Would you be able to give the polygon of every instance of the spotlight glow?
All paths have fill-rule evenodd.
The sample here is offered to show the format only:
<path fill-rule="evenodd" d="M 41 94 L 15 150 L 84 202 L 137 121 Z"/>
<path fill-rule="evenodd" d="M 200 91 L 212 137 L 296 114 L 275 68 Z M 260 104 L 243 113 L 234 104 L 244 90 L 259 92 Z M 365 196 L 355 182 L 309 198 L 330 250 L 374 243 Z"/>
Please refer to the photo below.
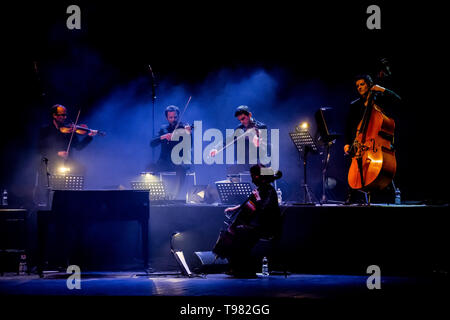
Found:
<path fill-rule="evenodd" d="M 143 181 L 148 182 L 154 182 L 159 181 L 159 177 L 153 174 L 153 172 L 143 172 L 142 171 L 141 176 L 143 180 Z"/>
<path fill-rule="evenodd" d="M 308 129 L 309 128 L 309 124 L 307 122 L 303 122 L 300 124 L 300 128 L 303 129 Z"/>
<path fill-rule="evenodd" d="M 70 172 L 70 168 L 68 167 L 61 167 L 57 170 L 62 174 L 65 174 Z"/>

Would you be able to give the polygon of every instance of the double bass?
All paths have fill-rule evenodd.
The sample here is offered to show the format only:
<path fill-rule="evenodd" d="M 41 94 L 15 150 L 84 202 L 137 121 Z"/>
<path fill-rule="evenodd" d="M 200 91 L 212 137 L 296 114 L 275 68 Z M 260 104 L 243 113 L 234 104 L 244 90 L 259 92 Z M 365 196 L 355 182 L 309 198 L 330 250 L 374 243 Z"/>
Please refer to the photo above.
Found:
<path fill-rule="evenodd" d="M 348 174 L 348 183 L 351 188 L 368 192 L 375 190 L 381 190 L 391 183 L 396 171 L 396 164 L 395 151 L 392 146 L 394 138 L 395 122 L 384 114 L 380 107 L 376 105 L 374 97 L 378 92 L 370 91 L 367 100 L 367 105 L 362 119 L 358 125 L 355 138 L 351 148 L 352 162 Z"/>

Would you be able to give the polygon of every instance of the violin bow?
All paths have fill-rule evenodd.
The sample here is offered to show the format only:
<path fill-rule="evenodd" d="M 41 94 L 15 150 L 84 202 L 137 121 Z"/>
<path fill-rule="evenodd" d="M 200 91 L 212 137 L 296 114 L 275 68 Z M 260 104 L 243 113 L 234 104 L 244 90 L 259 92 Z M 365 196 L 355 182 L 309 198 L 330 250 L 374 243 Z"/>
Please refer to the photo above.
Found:
<path fill-rule="evenodd" d="M 74 132 L 75 134 L 75 129 L 77 125 L 81 110 L 81 108 L 78 112 L 77 117 L 75 123 L 74 125 L 73 123 L 73 127 L 71 135 L 67 148 L 66 152 L 67 154 L 67 158 L 69 153 L 69 152 L 72 140 L 73 140 Z"/>
<path fill-rule="evenodd" d="M 239 136 L 235 138 L 237 139 L 235 141 L 234 139 L 231 141 L 226 145 L 219 149 L 216 153 L 216 155 L 221 152 L 225 149 L 227 148 L 243 137 L 248 135 L 251 131 L 252 130 L 254 130 L 259 139 L 258 129 L 255 127 L 253 127 L 249 130 L 248 130 Z"/>
<path fill-rule="evenodd" d="M 180 122 L 181 122 L 181 118 L 182 118 L 191 100 L 192 96 L 190 96 L 183 110 L 182 114 L 181 114 L 177 123 L 174 130 L 176 130 L 177 129 Z"/>

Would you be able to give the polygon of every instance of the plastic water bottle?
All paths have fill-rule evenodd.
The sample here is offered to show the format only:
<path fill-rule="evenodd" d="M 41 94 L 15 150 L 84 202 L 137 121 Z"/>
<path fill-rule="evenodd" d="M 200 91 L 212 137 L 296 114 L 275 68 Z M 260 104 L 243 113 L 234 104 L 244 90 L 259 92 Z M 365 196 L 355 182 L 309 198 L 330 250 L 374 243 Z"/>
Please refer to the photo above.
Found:
<path fill-rule="evenodd" d="M 401 193 L 399 188 L 396 188 L 395 193 L 395 203 L 396 205 L 400 205 L 401 203 Z"/>
<path fill-rule="evenodd" d="M 25 254 L 21 254 L 20 256 L 19 269 L 19 274 L 21 275 L 25 275 L 27 273 L 27 269 L 26 256 Z"/>
<path fill-rule="evenodd" d="M 7 206 L 8 204 L 8 193 L 6 189 L 3 191 L 2 198 L 2 204 L 3 206 Z"/>
<path fill-rule="evenodd" d="M 268 261 L 267 257 L 264 257 L 262 261 L 262 276 L 268 276 L 269 274 L 268 265 Z"/>
<path fill-rule="evenodd" d="M 280 188 L 277 188 L 277 189 L 276 193 L 277 191 L 278 204 L 281 205 L 282 203 L 282 192 Z"/>

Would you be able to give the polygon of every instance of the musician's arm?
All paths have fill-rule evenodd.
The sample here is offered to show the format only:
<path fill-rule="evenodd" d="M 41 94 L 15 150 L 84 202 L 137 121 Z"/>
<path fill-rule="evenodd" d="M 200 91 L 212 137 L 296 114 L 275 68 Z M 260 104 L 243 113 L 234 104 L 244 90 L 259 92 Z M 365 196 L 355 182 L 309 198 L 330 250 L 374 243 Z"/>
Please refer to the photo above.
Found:
<path fill-rule="evenodd" d="M 375 85 L 372 89 L 372 91 L 379 92 L 381 93 L 379 97 L 378 96 L 375 102 L 377 105 L 381 107 L 382 112 L 391 117 L 395 112 L 395 110 L 399 108 L 401 101 L 401 97 L 391 90 L 382 87 L 377 85 Z"/>
<path fill-rule="evenodd" d="M 345 146 L 344 148 L 353 144 L 353 140 L 354 140 L 357 127 L 359 120 L 360 113 L 359 110 L 361 107 L 361 101 L 362 100 L 358 99 L 350 103 L 350 107 L 348 112 L 345 125 L 344 138 L 344 142 Z"/>
<path fill-rule="evenodd" d="M 81 150 L 87 146 L 93 139 L 93 137 L 88 135 L 86 135 L 81 141 L 76 134 L 74 134 L 72 144 L 73 148 L 77 150 Z"/>
<path fill-rule="evenodd" d="M 378 85 L 374 85 L 371 89 L 373 91 L 379 92 L 383 93 L 384 96 L 390 98 L 397 100 L 401 100 L 401 97 L 393 91 Z"/>
<path fill-rule="evenodd" d="M 257 129 L 260 130 L 265 130 L 266 134 L 265 139 L 262 139 L 262 136 L 259 136 L 259 140 L 258 145 L 259 147 L 263 147 L 267 149 L 270 147 L 271 139 L 271 138 L 268 126 L 264 124 Z M 259 131 L 260 133 L 262 132 L 260 131 Z"/>
<path fill-rule="evenodd" d="M 154 147 L 156 147 L 161 144 L 161 136 L 166 133 L 164 129 L 165 128 L 161 128 L 158 133 L 157 136 L 153 137 L 150 142 L 150 146 L 153 148 Z"/>
<path fill-rule="evenodd" d="M 395 100 L 401 101 L 401 97 L 393 91 L 388 89 L 384 89 L 386 90 L 383 92 L 385 96 L 386 96 Z"/>

